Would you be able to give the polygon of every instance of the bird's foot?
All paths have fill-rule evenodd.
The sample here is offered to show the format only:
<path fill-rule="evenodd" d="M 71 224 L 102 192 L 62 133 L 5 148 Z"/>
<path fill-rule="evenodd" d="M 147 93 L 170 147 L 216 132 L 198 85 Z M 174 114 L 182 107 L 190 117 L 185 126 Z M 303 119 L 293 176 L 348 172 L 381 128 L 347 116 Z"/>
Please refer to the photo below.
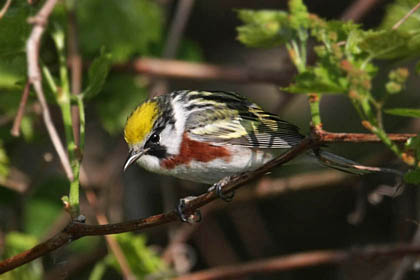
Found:
<path fill-rule="evenodd" d="M 182 222 L 190 223 L 191 224 L 200 222 L 202 218 L 201 213 L 199 209 L 195 210 L 194 213 L 188 215 L 188 216 L 184 213 L 186 206 L 187 203 L 193 199 L 197 198 L 193 196 L 188 196 L 190 197 L 181 198 L 176 208 L 176 211 L 179 217 Z"/>

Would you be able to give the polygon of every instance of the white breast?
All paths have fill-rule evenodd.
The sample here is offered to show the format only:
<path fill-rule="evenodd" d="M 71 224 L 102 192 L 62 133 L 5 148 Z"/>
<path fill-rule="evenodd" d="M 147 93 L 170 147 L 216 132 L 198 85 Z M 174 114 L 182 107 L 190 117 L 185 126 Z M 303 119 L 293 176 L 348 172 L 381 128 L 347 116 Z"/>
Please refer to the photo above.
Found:
<path fill-rule="evenodd" d="M 153 172 L 174 176 L 181 179 L 208 184 L 212 184 L 218 181 L 224 177 L 234 175 L 243 172 L 256 169 L 271 160 L 274 156 L 274 150 L 257 150 L 245 147 L 237 146 L 231 146 L 226 148 L 228 148 L 232 156 L 228 159 L 219 158 L 208 162 L 202 162 L 194 160 L 186 164 L 178 165 L 171 169 L 163 169 L 159 166 L 155 165 L 144 165 L 139 161 L 140 164 L 145 168 Z M 275 152 L 279 153 L 279 148 Z"/>

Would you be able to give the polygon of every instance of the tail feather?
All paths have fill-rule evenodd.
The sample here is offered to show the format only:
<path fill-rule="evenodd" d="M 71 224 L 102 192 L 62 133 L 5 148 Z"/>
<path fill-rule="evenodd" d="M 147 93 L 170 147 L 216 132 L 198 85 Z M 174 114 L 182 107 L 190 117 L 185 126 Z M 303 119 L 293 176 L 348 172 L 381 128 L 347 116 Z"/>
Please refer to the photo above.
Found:
<path fill-rule="evenodd" d="M 326 151 L 318 150 L 313 152 L 313 154 L 318 160 L 322 165 L 345 172 L 358 175 L 363 175 L 373 173 L 389 173 L 401 176 L 404 174 L 397 170 L 392 169 L 388 168 L 383 168 L 377 167 L 365 166 L 353 161 L 337 155 Z"/>

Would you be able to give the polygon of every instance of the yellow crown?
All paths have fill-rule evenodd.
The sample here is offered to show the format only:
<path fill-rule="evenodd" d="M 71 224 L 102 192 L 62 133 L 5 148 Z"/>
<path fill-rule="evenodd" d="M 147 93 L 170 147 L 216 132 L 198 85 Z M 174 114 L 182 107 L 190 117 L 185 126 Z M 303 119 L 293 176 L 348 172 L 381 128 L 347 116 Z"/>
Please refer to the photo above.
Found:
<path fill-rule="evenodd" d="M 137 107 L 127 120 L 125 127 L 124 134 L 125 141 L 130 145 L 138 144 L 143 141 L 146 135 L 152 130 L 154 122 L 158 116 L 158 106 L 156 101 L 148 101 Z"/>

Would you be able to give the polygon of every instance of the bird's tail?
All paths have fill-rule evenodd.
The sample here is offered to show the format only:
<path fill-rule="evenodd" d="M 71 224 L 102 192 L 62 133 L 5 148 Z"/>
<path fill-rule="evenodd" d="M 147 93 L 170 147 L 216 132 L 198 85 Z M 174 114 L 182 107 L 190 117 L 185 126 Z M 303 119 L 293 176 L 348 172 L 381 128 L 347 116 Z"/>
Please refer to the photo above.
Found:
<path fill-rule="evenodd" d="M 404 175 L 400 171 L 388 168 L 373 167 L 369 166 L 365 166 L 353 161 L 337 155 L 329 152 L 325 151 L 319 149 L 312 152 L 312 155 L 315 156 L 322 165 L 339 170 L 345 172 L 358 175 L 363 175 L 373 173 L 388 173 L 395 174 L 400 176 Z"/>

